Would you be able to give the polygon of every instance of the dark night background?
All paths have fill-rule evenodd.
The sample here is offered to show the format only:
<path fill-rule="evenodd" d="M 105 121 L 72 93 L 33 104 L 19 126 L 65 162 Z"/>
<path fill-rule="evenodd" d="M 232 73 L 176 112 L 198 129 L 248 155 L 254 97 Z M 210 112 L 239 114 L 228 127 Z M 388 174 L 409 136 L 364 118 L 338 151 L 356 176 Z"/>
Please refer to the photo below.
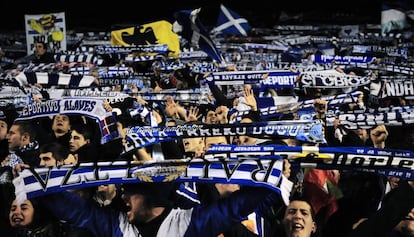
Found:
<path fill-rule="evenodd" d="M 200 19 L 205 26 L 210 27 L 215 25 L 219 9 L 220 3 L 233 10 L 248 20 L 251 26 L 259 28 L 266 27 L 271 27 L 277 24 L 287 24 L 291 23 L 302 24 L 362 24 L 367 23 L 380 24 L 381 0 L 371 0 L 367 1 L 359 0 L 334 1 L 328 2 L 319 0 L 309 1 L 294 1 L 288 0 L 284 1 L 246 0 L 241 1 L 217 0 L 206 0 L 144 1 L 110 1 L 86 1 L 74 0 L 70 1 L 58 0 L 32 0 L 24 1 L 9 0 L 1 1 L 0 6 L 3 11 L 0 15 L 0 32 L 24 31 L 24 14 L 39 14 L 61 12 L 65 11 L 67 30 L 86 31 L 92 31 L 99 30 L 106 31 L 125 26 L 138 25 L 160 20 L 174 21 L 173 13 L 179 10 L 201 8 Z M 280 16 L 283 11 L 289 15 L 303 14 L 300 20 L 281 21 Z"/>

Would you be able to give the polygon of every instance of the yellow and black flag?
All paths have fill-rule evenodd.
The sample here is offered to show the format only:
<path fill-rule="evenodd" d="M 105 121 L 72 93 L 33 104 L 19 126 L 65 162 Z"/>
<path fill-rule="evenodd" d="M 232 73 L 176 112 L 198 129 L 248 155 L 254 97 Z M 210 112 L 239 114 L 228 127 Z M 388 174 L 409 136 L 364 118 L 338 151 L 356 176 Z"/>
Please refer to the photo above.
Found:
<path fill-rule="evenodd" d="M 111 32 L 111 45 L 114 46 L 148 45 L 157 44 L 167 44 L 170 52 L 168 56 L 178 57 L 180 50 L 179 36 L 172 31 L 172 24 L 164 20 L 154 22 L 133 27 L 117 30 Z"/>

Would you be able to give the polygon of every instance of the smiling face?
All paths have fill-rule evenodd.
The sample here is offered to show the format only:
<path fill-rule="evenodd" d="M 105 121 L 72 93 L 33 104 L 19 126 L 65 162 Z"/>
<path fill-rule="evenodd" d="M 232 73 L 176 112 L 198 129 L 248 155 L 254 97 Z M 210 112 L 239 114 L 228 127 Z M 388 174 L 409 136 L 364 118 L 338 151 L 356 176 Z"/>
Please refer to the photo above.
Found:
<path fill-rule="evenodd" d="M 312 216 L 311 207 L 307 202 L 298 200 L 294 200 L 289 204 L 287 208 L 283 219 L 283 223 L 286 234 L 287 237 L 308 237 L 316 231 L 316 224 L 313 220 Z"/>
<path fill-rule="evenodd" d="M 18 205 L 17 200 L 13 200 L 11 208 L 9 214 L 9 220 L 12 227 L 25 227 L 29 225 L 33 222 L 34 212 L 35 211 L 31 201 L 27 200 L 25 200 L 22 204 Z"/>

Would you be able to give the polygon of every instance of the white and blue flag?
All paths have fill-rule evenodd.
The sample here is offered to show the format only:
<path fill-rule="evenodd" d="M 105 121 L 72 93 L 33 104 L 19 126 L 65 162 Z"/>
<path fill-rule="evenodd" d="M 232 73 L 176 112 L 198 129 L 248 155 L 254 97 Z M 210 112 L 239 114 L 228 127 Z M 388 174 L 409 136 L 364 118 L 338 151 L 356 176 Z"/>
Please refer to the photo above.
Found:
<path fill-rule="evenodd" d="M 217 22 L 216 27 L 210 32 L 213 34 L 222 33 L 220 34 L 234 35 L 238 35 L 247 36 L 248 33 L 250 29 L 250 26 L 248 21 L 237 13 L 233 11 L 221 4 L 220 7 L 220 11 Z"/>
<path fill-rule="evenodd" d="M 205 52 L 213 59 L 220 63 L 225 61 L 219 50 L 218 50 L 213 41 L 210 37 L 209 33 L 200 20 L 198 16 L 202 8 L 200 8 L 193 10 L 183 10 L 175 12 L 174 16 L 176 21 L 173 25 L 173 31 L 180 35 L 184 38 L 190 42 L 191 46 L 196 47 Z"/>

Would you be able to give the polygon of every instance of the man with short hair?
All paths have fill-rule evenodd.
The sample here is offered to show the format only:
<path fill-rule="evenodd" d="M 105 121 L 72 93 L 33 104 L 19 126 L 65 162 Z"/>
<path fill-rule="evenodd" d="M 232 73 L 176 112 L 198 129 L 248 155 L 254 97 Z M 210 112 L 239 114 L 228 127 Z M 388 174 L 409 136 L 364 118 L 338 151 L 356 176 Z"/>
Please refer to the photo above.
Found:
<path fill-rule="evenodd" d="M 317 226 L 315 220 L 314 221 L 315 215 L 311 203 L 304 199 L 295 199 L 290 201 L 290 202 L 286 209 L 283 219 L 283 225 L 286 237 L 309 237 L 316 232 Z"/>
<path fill-rule="evenodd" d="M 54 143 L 47 143 L 41 146 L 40 149 L 39 153 L 40 165 L 43 166 L 59 166 L 64 164 L 65 163 L 65 159 L 67 158 L 69 154 L 69 150 L 61 144 L 56 142 L 52 142 Z"/>
<path fill-rule="evenodd" d="M 20 120 L 16 120 L 10 128 L 6 137 L 8 139 L 9 151 L 13 154 L 17 155 L 22 159 L 24 163 L 34 167 L 38 166 L 40 162 L 38 158 L 39 154 L 39 144 L 36 139 L 36 131 L 33 124 L 29 121 Z"/>
<path fill-rule="evenodd" d="M 36 42 L 34 45 L 34 53 L 31 62 L 35 64 L 45 63 L 46 64 L 51 63 L 55 63 L 56 61 L 56 60 L 53 53 L 48 52 L 48 47 L 47 43 L 43 42 Z"/>
<path fill-rule="evenodd" d="M 68 146 L 70 138 L 71 120 L 72 119 L 68 116 L 70 115 L 62 114 L 58 114 L 53 117 L 52 122 L 52 128 L 51 126 L 54 135 L 54 139 L 58 142 L 66 146 Z"/>
<path fill-rule="evenodd" d="M 34 49 L 32 54 L 16 59 L 14 63 L 17 64 L 27 64 L 31 63 L 36 64 L 43 64 L 56 63 L 57 61 L 54 56 L 54 53 L 50 52 L 48 52 L 48 44 L 45 42 L 35 42 L 34 45 Z"/>
<path fill-rule="evenodd" d="M 261 187 L 244 187 L 230 194 L 230 196 L 204 206 L 199 205 L 189 209 L 174 208 L 169 198 L 175 191 L 175 183 L 136 183 L 123 185 L 123 199 L 127 207 L 127 211 L 116 212 L 94 205 L 75 194 L 68 192 L 51 193 L 42 199 L 52 215 L 57 216 L 77 226 L 84 226 L 96 236 L 105 237 L 118 237 L 131 236 L 142 237 L 167 236 L 178 237 L 193 236 L 204 237 L 217 236 L 238 223 L 259 206 L 278 198 L 278 194 L 270 189 Z"/>

